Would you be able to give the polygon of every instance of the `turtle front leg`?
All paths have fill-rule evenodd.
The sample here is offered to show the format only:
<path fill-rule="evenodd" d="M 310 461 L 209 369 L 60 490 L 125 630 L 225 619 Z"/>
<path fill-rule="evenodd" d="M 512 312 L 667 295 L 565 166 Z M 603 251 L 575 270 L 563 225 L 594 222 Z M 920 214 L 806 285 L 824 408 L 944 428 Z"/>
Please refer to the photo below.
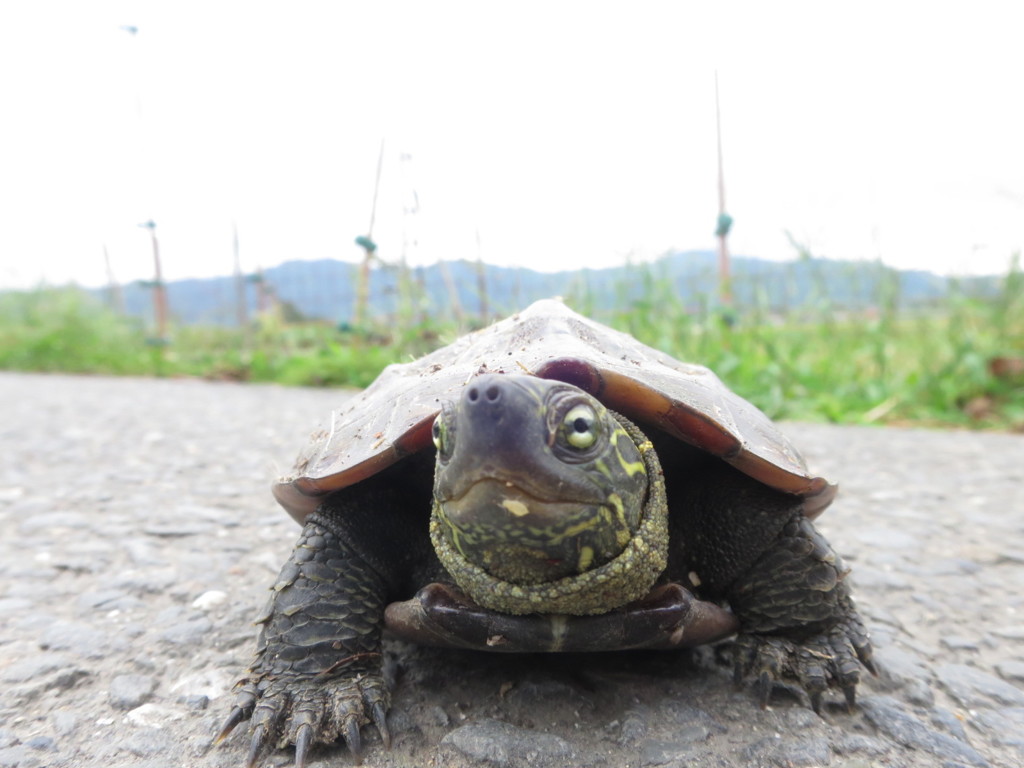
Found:
<path fill-rule="evenodd" d="M 304 766 L 309 747 L 316 742 L 331 743 L 343 736 L 354 755 L 361 753 L 360 726 L 373 721 L 386 745 L 391 741 L 385 718 L 390 698 L 383 679 L 381 637 L 387 587 L 379 574 L 353 549 L 332 516 L 319 512 L 309 517 L 292 553 L 272 588 L 273 594 L 258 621 L 262 626 L 255 657 L 247 675 L 235 685 L 236 703 L 215 740 L 221 742 L 238 723 L 251 719 L 251 741 L 246 765 L 251 768 L 268 747 L 296 745 L 295 766 Z"/>
<path fill-rule="evenodd" d="M 774 541 L 743 575 L 734 582 L 728 593 L 728 601 L 742 624 L 735 646 L 735 675 L 738 683 L 750 674 L 756 677 L 762 706 L 767 706 L 773 681 L 785 677 L 795 678 L 808 693 L 813 709 L 820 714 L 824 691 L 833 685 L 842 689 L 849 708 L 854 707 L 861 664 L 875 674 L 869 637 L 851 599 L 845 578 L 849 570 L 824 538 L 801 513 L 797 512 L 790 518 Z"/>

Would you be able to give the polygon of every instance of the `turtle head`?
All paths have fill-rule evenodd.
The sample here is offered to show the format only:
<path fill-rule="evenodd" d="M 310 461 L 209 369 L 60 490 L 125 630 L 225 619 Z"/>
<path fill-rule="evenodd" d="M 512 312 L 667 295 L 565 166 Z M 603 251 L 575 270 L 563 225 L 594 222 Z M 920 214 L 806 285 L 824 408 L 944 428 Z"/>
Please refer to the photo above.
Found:
<path fill-rule="evenodd" d="M 524 375 L 482 375 L 469 382 L 455 403 L 444 408 L 432 427 L 437 454 L 434 493 L 435 524 L 445 545 L 437 549 L 443 563 L 452 571 L 447 558 L 462 557 L 497 580 L 519 585 L 545 584 L 594 570 L 616 558 L 633 538 L 639 528 L 648 488 L 648 472 L 637 444 L 614 415 L 592 396 L 571 384 Z"/>

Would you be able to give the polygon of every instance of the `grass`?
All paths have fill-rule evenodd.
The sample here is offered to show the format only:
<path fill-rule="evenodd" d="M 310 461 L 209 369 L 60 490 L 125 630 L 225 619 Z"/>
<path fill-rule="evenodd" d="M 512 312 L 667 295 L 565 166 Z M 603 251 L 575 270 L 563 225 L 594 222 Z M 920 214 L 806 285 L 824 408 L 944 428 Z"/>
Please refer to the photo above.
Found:
<path fill-rule="evenodd" d="M 383 339 L 370 333 L 343 332 L 326 323 L 286 324 L 275 318 L 266 318 L 249 331 L 221 327 L 183 326 L 175 329 L 170 344 L 150 337 L 142 321 L 115 314 L 94 297 L 74 288 L 45 289 L 0 294 L 0 369 L 30 371 L 126 375 L 184 376 L 316 386 L 367 386 L 386 364 L 427 352 L 436 346 L 436 333 L 413 329 Z"/>
<path fill-rule="evenodd" d="M 707 364 L 733 389 L 775 418 L 855 423 L 894 423 L 1024 430 L 1024 374 L 1003 372 L 995 361 L 1024 359 L 1024 274 L 1016 260 L 995 295 L 980 297 L 956 288 L 936 306 L 901 308 L 896 291 L 883 285 L 872 310 L 852 312 L 831 305 L 823 292 L 804 305 L 781 313 L 756 300 L 725 315 L 702 302 L 686 306 L 653 268 L 637 267 L 613 306 L 601 306 L 583 290 L 567 299 L 571 306 L 681 359 Z M 171 344 L 153 344 L 141 322 L 116 315 L 88 294 L 71 288 L 0 294 L 0 369 L 126 375 L 188 376 L 304 385 L 365 387 L 387 363 L 412 359 L 458 335 L 454 324 L 434 321 L 425 327 L 408 316 L 395 324 L 359 332 L 343 331 L 325 323 L 287 323 L 271 316 L 249 330 L 185 326 L 175 329 Z"/>
<path fill-rule="evenodd" d="M 956 286 L 940 305 L 900 309 L 893 286 L 883 283 L 875 308 L 852 313 L 833 306 L 821 294 L 805 306 L 780 314 L 761 306 L 744 307 L 733 324 L 719 314 L 683 307 L 665 282 L 647 277 L 643 297 L 617 309 L 608 319 L 611 324 L 679 358 L 702 363 L 713 369 L 728 385 L 774 418 L 852 423 L 902 423 L 1024 430 L 1024 375 L 997 375 L 992 363 L 1001 358 L 1024 360 L 1024 275 L 1016 258 L 995 295 L 973 296 Z"/>

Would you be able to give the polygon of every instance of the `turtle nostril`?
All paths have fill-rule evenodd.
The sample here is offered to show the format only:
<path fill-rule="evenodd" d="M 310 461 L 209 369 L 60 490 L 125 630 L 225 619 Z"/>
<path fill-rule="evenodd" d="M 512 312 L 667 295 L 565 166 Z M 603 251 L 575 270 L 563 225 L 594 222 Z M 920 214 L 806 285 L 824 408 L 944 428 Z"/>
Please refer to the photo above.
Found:
<path fill-rule="evenodd" d="M 498 387 L 492 384 L 486 391 L 486 396 L 489 401 L 493 402 L 497 401 L 500 397 L 500 391 Z"/>

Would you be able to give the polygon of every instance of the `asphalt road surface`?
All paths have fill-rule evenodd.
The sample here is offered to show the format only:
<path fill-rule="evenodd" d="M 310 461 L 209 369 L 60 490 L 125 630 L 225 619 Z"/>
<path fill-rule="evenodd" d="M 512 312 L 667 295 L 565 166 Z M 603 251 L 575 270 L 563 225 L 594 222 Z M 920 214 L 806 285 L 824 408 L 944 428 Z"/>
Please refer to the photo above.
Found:
<path fill-rule="evenodd" d="M 385 651 L 393 692 L 390 751 L 367 729 L 364 766 L 842 766 L 1024 766 L 1024 436 L 791 424 L 784 427 L 817 471 L 841 482 L 840 497 L 819 525 L 852 568 L 857 601 L 870 626 L 882 674 L 862 684 L 859 709 L 848 715 L 835 695 L 821 718 L 797 692 L 778 688 L 767 710 L 758 709 L 751 689 L 734 689 L 721 647 L 694 652 L 522 657 L 423 649 L 391 642 Z M 288 466 L 312 429 L 347 396 L 344 392 L 202 382 L 0 374 L 0 766 L 242 766 L 247 742 L 241 732 L 217 748 L 209 743 L 230 705 L 229 689 L 248 663 L 256 632 L 252 623 L 299 530 L 268 494 L 271 479 Z M 313 766 L 351 766 L 351 754 L 343 746 L 313 751 Z M 292 751 L 268 755 L 262 765 L 290 765 Z"/>

